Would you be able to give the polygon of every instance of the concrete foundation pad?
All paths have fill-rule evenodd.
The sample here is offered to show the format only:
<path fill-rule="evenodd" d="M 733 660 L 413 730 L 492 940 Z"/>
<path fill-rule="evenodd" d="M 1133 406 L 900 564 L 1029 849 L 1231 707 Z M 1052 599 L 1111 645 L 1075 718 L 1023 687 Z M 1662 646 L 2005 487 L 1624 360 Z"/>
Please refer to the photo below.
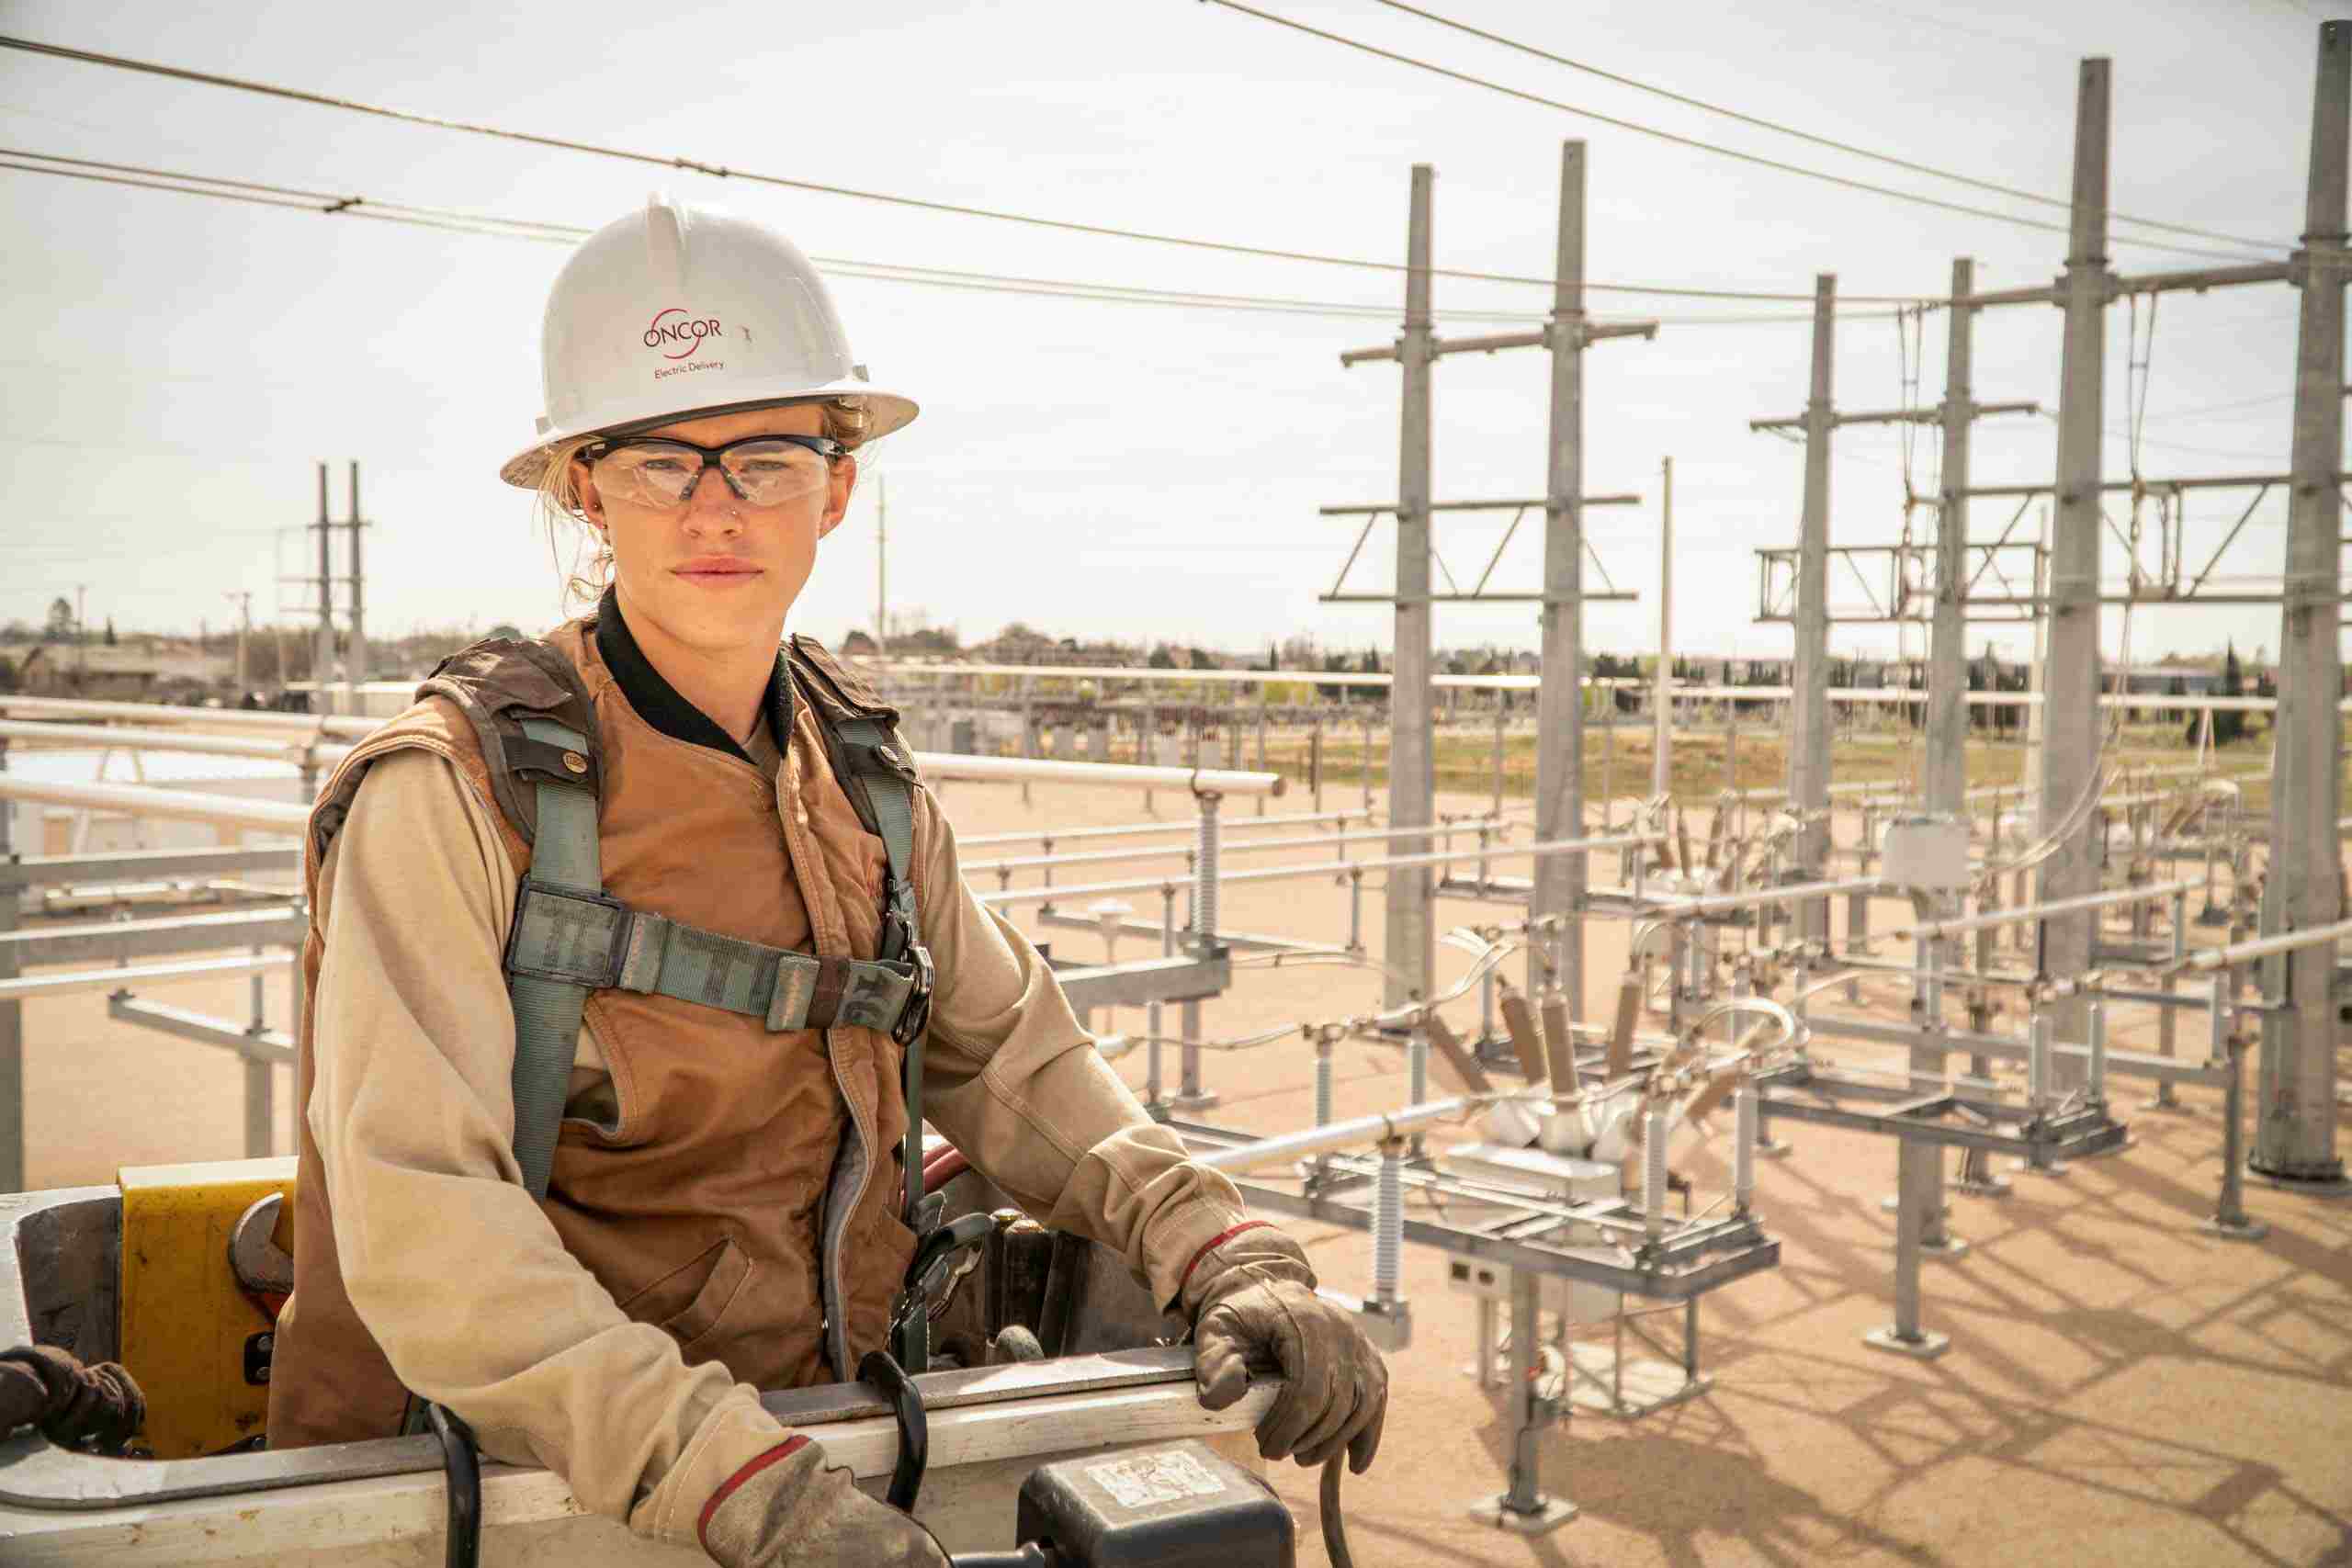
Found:
<path fill-rule="evenodd" d="M 1964 1239 L 1948 1235 L 1939 1240 L 1923 1239 L 1920 1245 L 1922 1254 L 1948 1260 L 1956 1260 L 1968 1253 L 1971 1245 Z"/>
<path fill-rule="evenodd" d="M 1922 1359 L 1931 1359 L 1940 1356 L 1951 1347 L 1949 1337 L 1939 1333 L 1925 1331 L 1917 1339 L 1907 1340 L 1900 1337 L 1891 1325 L 1867 1333 L 1863 1337 L 1865 1345 L 1872 1348 Z"/>
<path fill-rule="evenodd" d="M 1193 1111 L 1211 1109 L 1221 1103 L 1221 1098 L 1216 1092 L 1204 1090 L 1196 1094 L 1176 1094 L 1167 1102 L 1179 1111 Z"/>
<path fill-rule="evenodd" d="M 2309 1179 L 2267 1173 L 2249 1164 L 2247 1173 L 2254 1179 L 2271 1190 L 2323 1199 L 2339 1199 L 2352 1196 L 2352 1181 L 2342 1178 Z"/>
<path fill-rule="evenodd" d="M 2268 1225 L 2261 1222 L 2251 1220 L 2226 1222 L 2214 1218 L 2200 1223 L 2199 1229 L 2221 1238 L 2245 1241 L 2261 1241 L 2270 1233 Z"/>
<path fill-rule="evenodd" d="M 2054 1160 L 2043 1165 L 2036 1165 L 2029 1159 L 2019 1157 L 2007 1162 L 2011 1169 L 2020 1175 L 2058 1179 L 2062 1179 L 2070 1174 L 2070 1168 L 2066 1162 Z"/>
<path fill-rule="evenodd" d="M 1606 1344 L 1572 1342 L 1567 1349 L 1579 1375 L 1566 1380 L 1566 1400 L 1578 1410 L 1626 1420 L 1705 1394 L 1713 1386 L 1711 1377 L 1687 1378 L 1683 1367 L 1653 1358 L 1630 1358 L 1618 1368 L 1613 1351 Z M 1622 1389 L 1622 1399 L 1611 1399 L 1611 1381 Z"/>
<path fill-rule="evenodd" d="M 1575 1518 L 1578 1511 L 1575 1506 L 1558 1498 L 1543 1497 L 1534 1512 L 1521 1512 L 1508 1506 L 1506 1497 L 1498 1495 L 1493 1499 L 1472 1505 L 1467 1510 L 1470 1516 L 1508 1532 L 1531 1536 L 1547 1534 Z"/>
<path fill-rule="evenodd" d="M 1786 1141 L 1763 1141 L 1757 1145 L 1755 1152 L 1758 1158 L 1778 1159 L 1786 1157 L 1793 1152 L 1793 1145 Z"/>
<path fill-rule="evenodd" d="M 1976 1197 L 1999 1199 L 2010 1196 L 2014 1190 L 2013 1184 L 2004 1178 L 1990 1177 L 1983 1180 L 1956 1179 L 1950 1184 L 1950 1190 Z"/>

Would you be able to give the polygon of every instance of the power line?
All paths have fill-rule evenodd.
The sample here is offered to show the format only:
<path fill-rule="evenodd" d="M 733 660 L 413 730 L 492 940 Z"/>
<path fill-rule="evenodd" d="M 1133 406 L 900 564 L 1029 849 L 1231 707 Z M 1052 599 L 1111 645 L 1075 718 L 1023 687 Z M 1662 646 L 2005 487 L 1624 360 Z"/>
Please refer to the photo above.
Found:
<path fill-rule="evenodd" d="M 0 168 L 336 216 L 369 219 L 471 235 L 571 244 L 593 231 L 582 226 L 375 200 L 362 197 L 0 147 Z M 1096 301 L 1388 321 L 1396 318 L 1392 307 L 1295 299 L 1169 290 L 1091 281 L 1004 275 L 818 255 L 811 258 L 835 276 L 965 290 Z M 1747 325 L 1810 321 L 1807 313 L 1666 318 L 1664 325 Z M 1433 311 L 1435 319 L 1483 322 L 1541 323 L 1549 318 L 1534 312 L 1470 310 Z M 1868 319 L 1875 312 L 1847 312 L 1848 319 Z"/>
<path fill-rule="evenodd" d="M 1664 88 L 1491 32 L 1398 0 L 1373 0 L 1375 4 L 1556 64 L 1730 119 L 1838 152 L 2018 199 L 2071 210 L 2071 200 L 1953 172 L 1804 130 Z M 2255 241 L 2186 225 L 2109 211 L 2109 221 L 2156 229 L 2256 250 L 2286 251 L 2291 247 L 2278 243 Z"/>
<path fill-rule="evenodd" d="M 741 169 L 680 156 L 668 156 L 409 111 L 284 86 L 0 34 L 0 47 L 392 119 L 396 121 L 727 178 L 944 214 L 978 218 L 1062 231 L 1170 245 L 1182 248 L 1398 274 L 1408 271 L 1402 264 L 1128 229 L 863 189 Z M 1682 298 L 1810 304 L 1812 294 L 1587 282 L 1586 290 Z M 1430 276 L 1554 288 L 1553 277 L 1433 267 Z M 1848 295 L 1847 299 L 1864 303 L 1909 304 L 1915 297 Z"/>
<path fill-rule="evenodd" d="M 1402 53 L 1229 0 L 1202 0 L 1209 4 L 1396 63 L 1683 147 L 1894 199 L 2050 232 L 2070 233 L 2069 225 L 1974 207 L 1919 193 L 1905 191 L 1789 163 L 1617 118 Z M 2248 258 L 2242 253 L 2223 253 L 2157 241 L 2118 238 L 2111 242 L 2196 256 L 2242 262 Z"/>

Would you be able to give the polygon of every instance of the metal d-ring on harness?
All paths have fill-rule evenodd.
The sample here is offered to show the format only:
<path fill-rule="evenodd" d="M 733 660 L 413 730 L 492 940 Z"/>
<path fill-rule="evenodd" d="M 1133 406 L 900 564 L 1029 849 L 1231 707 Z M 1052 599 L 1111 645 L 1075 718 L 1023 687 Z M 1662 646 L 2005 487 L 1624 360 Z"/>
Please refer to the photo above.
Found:
<path fill-rule="evenodd" d="M 880 951 L 876 961 L 823 958 L 741 941 L 632 908 L 603 892 L 593 746 L 588 737 L 552 719 L 522 717 L 523 739 L 505 745 L 511 766 L 534 780 L 537 817 L 532 869 L 520 886 L 504 960 L 517 1037 L 512 1077 L 515 1157 L 525 1187 L 536 1200 L 546 1198 L 586 998 L 591 989 L 617 988 L 662 995 L 762 1018 L 772 1032 L 854 1024 L 885 1032 L 901 1047 L 907 1114 L 905 1217 L 919 1241 L 893 1319 L 890 1350 L 867 1355 L 858 1375 L 883 1389 L 898 1413 L 902 1449 L 890 1500 L 910 1510 L 927 1458 L 926 1420 L 911 1375 L 928 1365 L 927 1277 L 979 1237 L 964 1225 L 937 1229 L 938 1205 L 923 1205 L 922 1157 L 923 1047 L 936 972 L 920 935 L 913 880 L 913 774 L 881 722 L 862 716 L 828 725 L 839 778 L 867 828 L 882 840 L 888 862 Z M 448 1568 L 475 1568 L 481 1510 L 479 1461 L 470 1429 L 446 1408 L 413 1401 L 406 1430 L 435 1434 L 444 1450 L 449 1495 Z"/>

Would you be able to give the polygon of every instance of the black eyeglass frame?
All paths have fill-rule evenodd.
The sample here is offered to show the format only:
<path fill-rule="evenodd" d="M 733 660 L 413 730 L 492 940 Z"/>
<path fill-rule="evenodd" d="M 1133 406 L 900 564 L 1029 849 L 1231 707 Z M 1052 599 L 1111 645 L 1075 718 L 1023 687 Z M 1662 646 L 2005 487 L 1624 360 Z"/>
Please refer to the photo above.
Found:
<path fill-rule="evenodd" d="M 716 467 L 729 491 L 740 501 L 751 500 L 722 462 L 726 453 L 759 443 L 780 443 L 798 446 L 831 462 L 848 455 L 849 449 L 841 442 L 829 436 L 792 434 L 751 435 L 718 446 L 705 446 L 673 437 L 628 437 L 598 442 L 582 451 L 581 459 L 592 468 L 603 458 L 625 448 L 673 450 L 697 454 L 701 464 L 687 485 L 680 504 L 690 501 L 704 473 Z"/>

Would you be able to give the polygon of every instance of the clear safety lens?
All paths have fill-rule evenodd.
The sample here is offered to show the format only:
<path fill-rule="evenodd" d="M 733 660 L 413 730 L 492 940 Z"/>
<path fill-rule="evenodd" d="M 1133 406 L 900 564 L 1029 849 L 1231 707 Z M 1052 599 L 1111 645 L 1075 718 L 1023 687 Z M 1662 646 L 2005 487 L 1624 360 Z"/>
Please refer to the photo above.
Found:
<path fill-rule="evenodd" d="M 703 450 L 680 443 L 644 441 L 616 446 L 595 462 L 597 485 L 616 500 L 658 509 L 674 509 L 688 502 L 708 462 Z M 779 506 L 821 491 L 829 479 L 829 461 L 823 455 L 791 442 L 756 438 L 729 446 L 716 453 L 716 462 L 735 496 L 755 508 Z"/>

